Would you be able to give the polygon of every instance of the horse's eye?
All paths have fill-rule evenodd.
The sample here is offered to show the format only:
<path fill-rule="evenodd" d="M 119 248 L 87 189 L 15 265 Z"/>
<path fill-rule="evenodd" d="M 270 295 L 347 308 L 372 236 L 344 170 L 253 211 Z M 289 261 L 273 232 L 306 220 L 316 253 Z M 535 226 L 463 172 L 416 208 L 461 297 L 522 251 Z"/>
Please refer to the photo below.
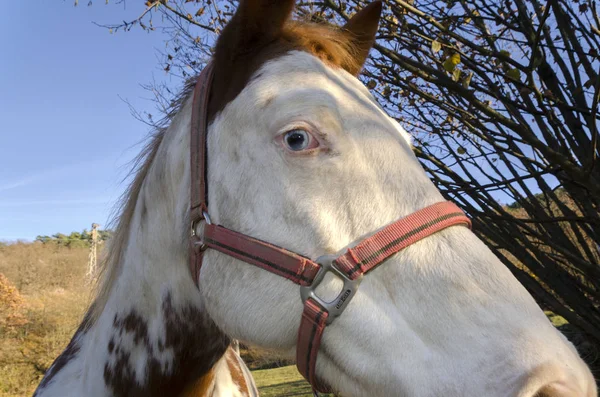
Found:
<path fill-rule="evenodd" d="M 311 137 L 309 133 L 302 129 L 295 129 L 284 133 L 283 140 L 288 149 L 292 151 L 300 151 L 304 150 L 309 147 L 311 141 Z"/>

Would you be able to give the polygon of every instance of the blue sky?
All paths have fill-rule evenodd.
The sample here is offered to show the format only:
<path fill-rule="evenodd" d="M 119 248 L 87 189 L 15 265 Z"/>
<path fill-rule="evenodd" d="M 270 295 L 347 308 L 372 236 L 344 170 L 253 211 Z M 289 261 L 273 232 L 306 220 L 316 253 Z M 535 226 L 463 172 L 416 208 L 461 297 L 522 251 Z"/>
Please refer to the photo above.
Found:
<path fill-rule="evenodd" d="M 113 23 L 134 18 L 143 8 L 143 1 L 129 1 L 126 8 L 111 1 L 109 5 L 97 0 L 89 8 L 85 0 L 75 8 L 72 1 L 47 1 L 11 1 L 3 3 L 0 15 L 0 118 L 0 240 L 33 239 L 38 235 L 89 229 L 92 222 L 105 225 L 116 200 L 126 185 L 120 181 L 127 175 L 128 163 L 140 148 L 139 144 L 148 132 L 147 126 L 133 118 L 127 105 L 121 98 L 126 99 L 139 111 L 154 109 L 150 94 L 139 85 L 152 81 L 168 81 L 169 77 L 158 66 L 156 49 L 164 48 L 163 37 L 157 32 L 147 33 L 139 29 L 113 34 L 91 23 Z"/>

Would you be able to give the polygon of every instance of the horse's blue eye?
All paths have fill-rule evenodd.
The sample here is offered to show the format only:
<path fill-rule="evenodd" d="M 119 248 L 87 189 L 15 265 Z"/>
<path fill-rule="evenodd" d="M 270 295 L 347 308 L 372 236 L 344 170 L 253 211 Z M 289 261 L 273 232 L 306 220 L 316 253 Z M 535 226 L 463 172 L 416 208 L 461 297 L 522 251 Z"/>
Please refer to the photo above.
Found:
<path fill-rule="evenodd" d="M 305 131 L 301 129 L 297 129 L 286 132 L 283 138 L 286 145 L 290 150 L 295 151 L 299 151 L 303 150 L 307 148 L 310 142 L 310 138 L 309 134 Z"/>

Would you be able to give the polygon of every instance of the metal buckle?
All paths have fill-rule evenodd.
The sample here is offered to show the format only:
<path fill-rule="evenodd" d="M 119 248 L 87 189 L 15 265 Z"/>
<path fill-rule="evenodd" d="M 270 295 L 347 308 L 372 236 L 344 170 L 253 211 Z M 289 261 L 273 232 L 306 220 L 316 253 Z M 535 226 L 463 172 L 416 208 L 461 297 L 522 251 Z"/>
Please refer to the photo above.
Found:
<path fill-rule="evenodd" d="M 335 318 L 339 317 L 348 305 L 357 291 L 363 277 L 361 274 L 357 279 L 352 280 L 344 273 L 335 266 L 334 262 L 337 256 L 333 255 L 324 255 L 315 260 L 321 267 L 310 286 L 300 286 L 300 292 L 303 303 L 310 298 L 317 302 L 321 307 L 327 311 L 329 315 L 326 324 L 331 324 Z M 326 302 L 317 295 L 315 291 L 324 278 L 328 271 L 343 280 L 343 288 L 336 298 L 330 302 Z"/>
<path fill-rule="evenodd" d="M 204 223 L 210 225 L 212 224 L 211 219 L 209 215 L 206 211 L 202 211 L 202 216 L 199 218 L 191 222 L 191 237 L 197 239 L 193 243 L 194 247 L 195 247 L 201 251 L 208 249 L 203 239 L 203 233 L 198 233 L 198 228 L 201 223 Z"/>

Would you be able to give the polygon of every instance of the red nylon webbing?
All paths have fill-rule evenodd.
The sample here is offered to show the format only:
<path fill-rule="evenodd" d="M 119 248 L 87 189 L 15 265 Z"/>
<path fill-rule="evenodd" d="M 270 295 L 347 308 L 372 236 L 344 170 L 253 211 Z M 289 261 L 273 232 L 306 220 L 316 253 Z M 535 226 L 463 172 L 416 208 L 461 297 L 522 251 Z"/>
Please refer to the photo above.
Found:
<path fill-rule="evenodd" d="M 384 261 L 390 256 L 422 239 L 450 226 L 461 224 L 471 227 L 471 222 L 454 203 L 446 201 L 431 205 L 393 223 L 363 241 L 353 248 L 349 248 L 346 253 L 338 258 L 335 262 L 340 270 L 346 273 L 350 279 L 354 279 L 371 270 Z"/>
<path fill-rule="evenodd" d="M 213 77 L 213 65 L 211 61 L 202 71 L 198 78 L 194 91 L 192 110 L 190 145 L 190 172 L 191 176 L 190 205 L 190 219 L 193 226 L 195 222 L 203 219 L 203 213 L 207 208 L 206 169 L 206 146 L 207 124 L 207 113 L 209 101 L 210 89 Z M 200 269 L 202 264 L 203 252 L 197 244 L 197 238 L 190 239 L 189 260 L 189 266 L 194 282 L 198 287 Z"/>
<path fill-rule="evenodd" d="M 310 285 L 320 267 L 320 265 L 303 256 L 257 239 L 239 233 L 218 225 L 206 225 L 204 231 L 204 243 L 209 247 L 254 265 L 288 279 L 299 285 Z"/>
<path fill-rule="evenodd" d="M 321 341 L 322 335 L 325 328 L 328 315 L 327 311 L 323 309 L 313 300 L 309 298 L 305 303 L 304 310 L 302 316 L 301 325 L 298 332 L 298 339 L 296 353 L 296 364 L 299 371 L 312 386 L 314 390 L 323 393 L 327 393 L 331 392 L 328 388 L 318 381 L 315 374 L 316 360 Z"/>

